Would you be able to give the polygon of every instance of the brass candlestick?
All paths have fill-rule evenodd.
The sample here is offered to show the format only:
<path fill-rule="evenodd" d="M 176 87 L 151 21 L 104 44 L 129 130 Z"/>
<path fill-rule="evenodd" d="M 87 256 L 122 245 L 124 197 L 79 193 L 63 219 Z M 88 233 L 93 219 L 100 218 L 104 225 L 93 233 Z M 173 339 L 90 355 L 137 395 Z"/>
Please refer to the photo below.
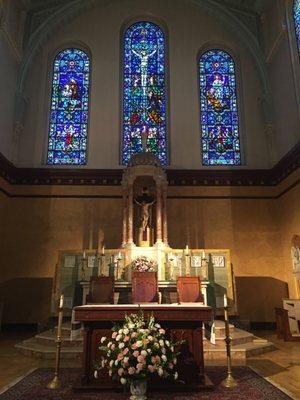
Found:
<path fill-rule="evenodd" d="M 46 388 L 52 389 L 56 389 L 60 388 L 61 384 L 59 377 L 60 360 L 61 346 L 62 342 L 61 335 L 62 328 L 63 314 L 63 308 L 64 296 L 62 295 L 61 294 L 60 298 L 58 314 L 58 325 L 57 329 L 56 348 L 56 360 L 54 377 L 51 382 L 50 381 Z"/>
<path fill-rule="evenodd" d="M 229 329 L 228 313 L 228 309 L 227 298 L 225 294 L 224 296 L 224 309 L 225 331 L 225 340 L 226 344 L 227 360 L 227 376 L 221 383 L 222 386 L 228 388 L 232 388 L 238 385 L 238 384 L 232 375 L 232 371 L 231 348 L 231 341 Z"/>

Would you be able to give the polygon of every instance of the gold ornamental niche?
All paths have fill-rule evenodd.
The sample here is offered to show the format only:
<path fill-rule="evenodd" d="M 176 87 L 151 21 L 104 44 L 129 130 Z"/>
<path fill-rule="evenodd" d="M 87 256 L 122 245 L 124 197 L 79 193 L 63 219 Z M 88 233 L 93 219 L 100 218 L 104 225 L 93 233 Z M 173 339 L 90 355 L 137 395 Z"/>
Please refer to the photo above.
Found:
<path fill-rule="evenodd" d="M 148 247 L 164 245 L 168 247 L 167 216 L 167 180 L 165 172 L 162 167 L 160 162 L 153 153 L 147 152 L 141 152 L 133 156 L 123 174 L 122 182 L 123 194 L 123 220 L 122 247 L 129 247 L 135 246 L 144 247 Z"/>

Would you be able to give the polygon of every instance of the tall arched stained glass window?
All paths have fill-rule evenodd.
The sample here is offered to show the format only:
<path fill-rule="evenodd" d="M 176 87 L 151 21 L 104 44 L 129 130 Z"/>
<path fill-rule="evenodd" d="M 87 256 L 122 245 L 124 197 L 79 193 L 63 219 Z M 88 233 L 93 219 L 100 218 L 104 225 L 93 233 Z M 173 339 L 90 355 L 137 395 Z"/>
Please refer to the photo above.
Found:
<path fill-rule="evenodd" d="M 237 104 L 236 83 L 235 64 L 233 59 L 227 52 L 217 49 L 206 51 L 201 57 L 199 63 L 201 116 L 203 165 L 241 165 L 241 160 L 239 131 L 239 122 Z"/>
<path fill-rule="evenodd" d="M 154 23 L 142 21 L 131 25 L 125 32 L 124 39 L 123 70 L 123 138 L 122 163 L 126 165 L 133 154 L 144 151 L 148 151 L 152 152 L 159 158 L 163 165 L 167 165 L 166 120 L 166 94 L 165 71 L 165 39 L 162 30 Z"/>
<path fill-rule="evenodd" d="M 48 142 L 47 164 L 56 165 L 84 165 L 87 161 L 87 143 L 88 121 L 89 91 L 90 69 L 90 61 L 88 55 L 81 50 L 74 48 L 69 48 L 60 52 L 54 60 L 53 69 L 52 92 L 50 114 L 50 122 Z"/>
<path fill-rule="evenodd" d="M 297 42 L 299 54 L 300 52 L 300 0 L 295 0 L 294 3 L 293 8 L 294 20 L 296 35 Z"/>

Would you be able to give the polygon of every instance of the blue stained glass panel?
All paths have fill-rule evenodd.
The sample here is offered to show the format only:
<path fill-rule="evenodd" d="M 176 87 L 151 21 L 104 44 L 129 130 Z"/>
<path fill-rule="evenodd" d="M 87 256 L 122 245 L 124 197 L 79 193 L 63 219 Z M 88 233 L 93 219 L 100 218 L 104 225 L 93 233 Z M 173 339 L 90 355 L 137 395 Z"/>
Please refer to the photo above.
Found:
<path fill-rule="evenodd" d="M 300 51 L 300 0 L 295 0 L 293 8 L 294 20 L 296 35 L 297 42 L 298 48 L 299 53 Z"/>
<path fill-rule="evenodd" d="M 56 56 L 53 66 L 52 93 L 50 111 L 50 122 L 48 142 L 47 164 L 52 165 L 84 165 L 87 161 L 87 142 L 88 120 L 89 89 L 90 71 L 90 61 L 88 55 L 80 49 L 70 48 L 62 51 Z"/>
<path fill-rule="evenodd" d="M 238 110 L 237 106 L 236 83 L 235 66 L 234 61 L 228 53 L 222 50 L 215 49 L 208 51 L 201 56 L 199 64 L 200 98 L 201 118 L 202 140 L 202 153 L 203 165 L 241 165 Z"/>
<path fill-rule="evenodd" d="M 167 165 L 166 112 L 165 65 L 165 39 L 162 30 L 156 25 L 150 22 L 142 21 L 131 25 L 126 31 L 124 36 L 123 73 L 123 138 L 122 163 L 126 165 L 133 154 L 143 151 L 153 152 L 159 158 L 163 165 Z"/>

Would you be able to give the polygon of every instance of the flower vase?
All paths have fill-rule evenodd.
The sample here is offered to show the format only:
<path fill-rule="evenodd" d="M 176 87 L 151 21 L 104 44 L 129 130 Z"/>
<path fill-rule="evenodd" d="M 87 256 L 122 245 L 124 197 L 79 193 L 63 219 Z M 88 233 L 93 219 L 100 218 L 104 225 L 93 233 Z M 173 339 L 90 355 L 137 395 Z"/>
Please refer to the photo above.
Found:
<path fill-rule="evenodd" d="M 146 392 L 147 390 L 147 380 L 136 380 L 132 382 L 131 381 L 130 387 L 131 397 L 130 395 L 130 400 L 147 400 Z"/>

